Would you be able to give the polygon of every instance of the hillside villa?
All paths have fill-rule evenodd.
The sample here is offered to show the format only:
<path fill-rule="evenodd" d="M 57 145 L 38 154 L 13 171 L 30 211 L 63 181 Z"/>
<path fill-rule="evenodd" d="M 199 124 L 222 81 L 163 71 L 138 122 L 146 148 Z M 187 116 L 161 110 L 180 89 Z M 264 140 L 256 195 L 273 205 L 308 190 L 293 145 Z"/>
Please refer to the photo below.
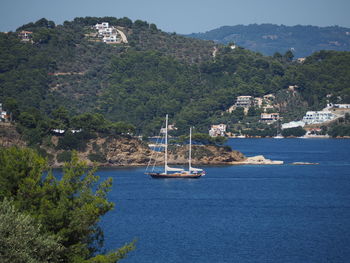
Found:
<path fill-rule="evenodd" d="M 225 136 L 226 132 L 226 129 L 227 125 L 225 124 L 220 124 L 216 125 L 211 125 L 211 129 L 209 131 L 209 135 L 212 137 L 221 136 Z"/>
<path fill-rule="evenodd" d="M 93 28 L 98 31 L 97 36 L 97 37 L 101 39 L 102 37 L 102 41 L 107 44 L 111 44 L 128 43 L 127 39 L 124 33 L 113 26 L 110 26 L 108 22 L 103 22 L 100 24 L 96 24 Z"/>
<path fill-rule="evenodd" d="M 253 106 L 258 107 L 256 108 L 261 108 L 265 111 L 268 109 L 273 109 L 273 102 L 275 98 L 276 97 L 272 94 L 268 94 L 261 97 L 255 97 L 246 95 L 238 96 L 234 105 L 231 106 L 227 111 L 230 113 L 237 108 L 240 107 L 244 108 L 245 115 L 247 113 L 249 108 Z"/>
<path fill-rule="evenodd" d="M 261 113 L 260 120 L 260 122 L 268 124 L 271 124 L 276 121 L 280 120 L 280 118 L 279 113 Z"/>
<path fill-rule="evenodd" d="M 18 37 L 20 38 L 22 42 L 32 42 L 33 32 L 29 31 L 22 31 L 18 33 Z"/>

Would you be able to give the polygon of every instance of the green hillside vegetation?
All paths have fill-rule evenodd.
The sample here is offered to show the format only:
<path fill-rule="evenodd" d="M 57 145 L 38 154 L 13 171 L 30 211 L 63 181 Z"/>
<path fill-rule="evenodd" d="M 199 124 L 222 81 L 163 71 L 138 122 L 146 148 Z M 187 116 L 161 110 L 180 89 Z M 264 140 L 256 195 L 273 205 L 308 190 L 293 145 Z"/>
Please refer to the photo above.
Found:
<path fill-rule="evenodd" d="M 211 55 L 214 46 L 212 42 L 197 40 L 163 32 L 154 25 L 140 20 L 132 21 L 126 17 L 120 19 L 109 17 L 100 18 L 88 17 L 75 19 L 56 26 L 53 22 L 43 19 L 20 27 L 17 31 L 28 30 L 33 31 L 33 43 L 20 42 L 16 32 L 0 33 L 0 99 L 5 109 L 11 112 L 20 132 L 34 145 L 42 142 L 45 137 L 50 136 L 52 129 L 83 129 L 84 133 L 72 135 L 69 131 L 61 143 L 75 145 L 80 148 L 85 146 L 77 141 L 86 140 L 97 133 L 149 135 L 157 134 L 166 113 L 178 128 L 173 135 L 186 134 L 189 126 L 196 126 L 198 132 L 206 133 L 211 124 L 221 122 L 231 125 L 233 130 L 243 123 L 250 132 L 270 134 L 276 132 L 268 126 L 257 123 L 260 113 L 259 109 L 251 109 L 246 117 L 239 109 L 231 113 L 224 113 L 235 101 L 238 95 L 260 96 L 273 92 L 283 107 L 281 114 L 286 120 L 301 116 L 306 108 L 319 109 L 324 108 L 326 101 L 325 96 L 331 93 L 331 102 L 346 103 L 350 101 L 349 92 L 350 61 L 348 52 L 323 51 L 313 54 L 302 65 L 293 61 L 293 53 L 289 51 L 269 57 L 239 47 L 219 46 L 215 58 Z M 87 35 L 95 24 L 105 21 L 121 29 L 128 36 L 128 43 L 108 45 L 101 42 L 92 41 Z M 287 93 L 288 85 L 298 85 L 298 95 Z"/>

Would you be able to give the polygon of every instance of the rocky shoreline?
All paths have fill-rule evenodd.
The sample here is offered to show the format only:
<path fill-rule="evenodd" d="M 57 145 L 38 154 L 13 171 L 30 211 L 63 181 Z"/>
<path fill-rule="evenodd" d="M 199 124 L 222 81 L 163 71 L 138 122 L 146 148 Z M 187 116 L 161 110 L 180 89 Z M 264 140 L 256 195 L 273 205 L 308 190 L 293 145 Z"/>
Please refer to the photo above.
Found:
<path fill-rule="evenodd" d="M 106 137 L 97 137 L 88 141 L 84 151 L 77 151 L 79 159 L 86 161 L 87 165 L 91 166 L 95 165 L 103 167 L 121 167 L 146 166 L 151 158 L 155 157 L 157 165 L 164 165 L 164 154 L 160 152 L 156 152 L 150 149 L 147 143 L 142 141 L 137 138 L 129 136 L 108 136 Z M 274 161 L 267 159 L 262 156 L 248 157 L 244 156 L 241 152 L 233 150 L 229 147 L 225 146 L 205 145 L 194 145 L 192 148 L 192 165 L 243 165 L 247 164 L 258 165 L 284 164 L 282 161 Z M 58 142 L 60 138 L 59 136 L 51 136 L 50 146 L 41 145 L 39 149 L 44 152 L 50 166 L 54 168 L 63 168 L 65 161 L 60 157 L 70 152 L 69 150 L 61 150 L 57 149 Z M 25 143 L 12 125 L 8 125 L 2 129 L 0 142 L 2 146 L 7 147 L 13 146 L 26 147 Z M 168 154 L 168 163 L 174 165 L 186 165 L 188 162 L 188 145 L 181 146 L 169 145 Z"/>

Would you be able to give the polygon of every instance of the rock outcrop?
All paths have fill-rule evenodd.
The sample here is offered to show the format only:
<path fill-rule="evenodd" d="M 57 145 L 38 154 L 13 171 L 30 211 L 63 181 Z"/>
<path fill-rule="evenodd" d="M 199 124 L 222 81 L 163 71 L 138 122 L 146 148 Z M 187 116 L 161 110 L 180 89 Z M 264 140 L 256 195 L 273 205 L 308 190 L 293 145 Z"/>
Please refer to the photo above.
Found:
<path fill-rule="evenodd" d="M 246 158 L 242 153 L 234 150 L 232 150 L 228 147 L 223 147 L 211 145 L 204 146 L 202 145 L 198 145 L 196 146 L 192 146 L 192 163 L 195 165 L 206 165 L 233 164 L 245 160 Z M 179 147 L 170 147 L 169 152 L 169 163 L 174 164 L 183 164 L 188 163 L 188 146 L 183 146 Z"/>
<path fill-rule="evenodd" d="M 281 161 L 267 159 L 263 156 L 262 155 L 258 155 L 258 156 L 251 157 L 247 157 L 246 159 L 242 161 L 236 162 L 236 164 L 245 164 L 262 165 L 280 165 L 284 163 L 285 162 Z"/>

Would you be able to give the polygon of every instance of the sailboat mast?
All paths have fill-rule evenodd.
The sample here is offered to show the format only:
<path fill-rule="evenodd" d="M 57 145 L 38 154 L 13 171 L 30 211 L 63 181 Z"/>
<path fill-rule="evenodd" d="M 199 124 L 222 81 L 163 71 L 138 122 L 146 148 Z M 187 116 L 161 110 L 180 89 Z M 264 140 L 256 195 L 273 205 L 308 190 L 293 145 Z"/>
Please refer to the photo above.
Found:
<path fill-rule="evenodd" d="M 192 138 L 191 139 L 192 135 L 192 127 L 190 127 L 190 132 L 189 147 L 189 172 L 191 172 L 191 152 Z"/>
<path fill-rule="evenodd" d="M 164 171 L 166 175 L 167 173 L 167 161 L 168 145 L 168 113 L 166 116 L 165 134 L 165 166 Z"/>

